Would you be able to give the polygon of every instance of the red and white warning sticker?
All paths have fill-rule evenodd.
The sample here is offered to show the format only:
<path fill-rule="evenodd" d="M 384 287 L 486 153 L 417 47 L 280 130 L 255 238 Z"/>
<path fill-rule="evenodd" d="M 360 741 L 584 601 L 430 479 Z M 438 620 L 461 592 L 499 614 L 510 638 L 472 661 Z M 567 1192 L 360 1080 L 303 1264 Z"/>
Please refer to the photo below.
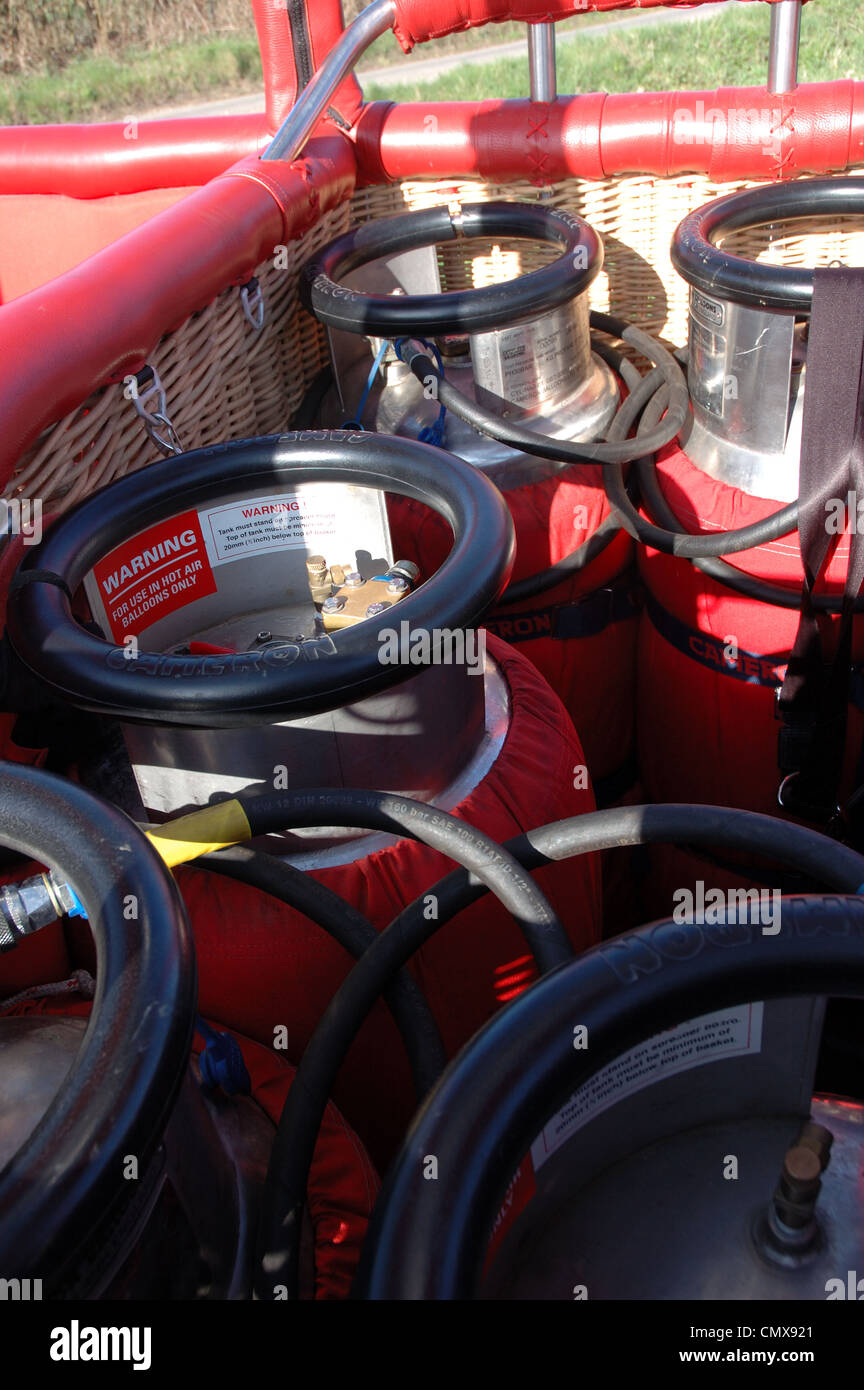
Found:
<path fill-rule="evenodd" d="M 148 528 L 118 547 L 94 566 L 93 575 L 113 640 L 120 643 L 129 635 L 135 635 L 159 619 L 196 599 L 217 591 L 197 512 L 190 510 Z"/>
<path fill-rule="evenodd" d="M 288 492 L 231 501 L 181 513 L 138 533 L 96 564 L 85 585 L 96 618 L 105 622 L 115 643 L 138 635 L 169 614 L 219 590 L 214 570 L 231 562 L 278 552 L 303 550 L 327 554 L 331 563 L 352 563 L 361 549 L 376 563 L 388 563 L 392 557 L 383 493 L 351 484 L 304 484 Z"/>
<path fill-rule="evenodd" d="M 343 488 L 312 484 L 288 493 L 231 502 L 201 511 L 199 515 L 210 562 L 215 566 L 257 552 L 303 548 L 318 548 L 330 553 L 335 546 L 340 550 L 350 545 L 352 534 L 356 534 L 358 524 L 356 501 Z"/>

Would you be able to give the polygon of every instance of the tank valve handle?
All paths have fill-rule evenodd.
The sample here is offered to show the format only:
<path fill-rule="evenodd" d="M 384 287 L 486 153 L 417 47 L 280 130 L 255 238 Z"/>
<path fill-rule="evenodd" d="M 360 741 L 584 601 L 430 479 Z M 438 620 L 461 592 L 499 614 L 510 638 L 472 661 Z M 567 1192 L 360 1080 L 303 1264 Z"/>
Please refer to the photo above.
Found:
<path fill-rule="evenodd" d="M 322 604 L 332 593 L 332 583 L 325 556 L 316 555 L 309 558 L 306 563 L 311 595 L 315 604 Z"/>
<path fill-rule="evenodd" d="M 816 1211 L 817 1200 L 821 1189 L 821 1176 L 829 1164 L 833 1136 L 829 1130 L 809 1120 L 802 1128 L 794 1143 L 785 1153 L 780 1178 L 769 1206 L 760 1244 L 765 1254 L 776 1259 L 803 1255 L 816 1245 L 818 1234 Z"/>

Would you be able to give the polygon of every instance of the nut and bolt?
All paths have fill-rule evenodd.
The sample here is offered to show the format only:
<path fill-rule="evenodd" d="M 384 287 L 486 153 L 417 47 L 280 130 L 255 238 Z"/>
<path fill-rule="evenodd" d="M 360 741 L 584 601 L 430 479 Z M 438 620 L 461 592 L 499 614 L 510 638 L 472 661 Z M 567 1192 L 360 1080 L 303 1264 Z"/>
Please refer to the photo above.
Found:
<path fill-rule="evenodd" d="M 373 602 L 367 606 L 366 613 L 366 617 L 369 618 L 377 616 L 389 608 L 391 604 L 387 602 Z"/>
<path fill-rule="evenodd" d="M 345 598 L 338 596 L 332 596 L 324 600 L 321 609 L 322 613 L 334 613 L 342 610 L 345 606 Z"/>
<path fill-rule="evenodd" d="M 362 575 L 358 572 L 352 571 L 346 574 L 345 577 L 344 583 L 346 587 L 360 587 L 364 582 Z"/>

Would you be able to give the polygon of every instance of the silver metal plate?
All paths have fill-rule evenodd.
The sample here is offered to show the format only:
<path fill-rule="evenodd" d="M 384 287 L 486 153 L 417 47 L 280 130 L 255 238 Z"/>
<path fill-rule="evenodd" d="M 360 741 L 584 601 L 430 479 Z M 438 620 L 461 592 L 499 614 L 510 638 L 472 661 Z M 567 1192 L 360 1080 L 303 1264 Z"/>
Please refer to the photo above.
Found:
<path fill-rule="evenodd" d="M 783 501 L 797 498 L 803 404 L 803 370 L 793 369 L 795 315 L 763 311 L 714 298 L 691 287 L 688 380 L 693 406 L 693 427 L 684 441 L 687 454 L 696 466 L 723 482 L 753 495 Z"/>

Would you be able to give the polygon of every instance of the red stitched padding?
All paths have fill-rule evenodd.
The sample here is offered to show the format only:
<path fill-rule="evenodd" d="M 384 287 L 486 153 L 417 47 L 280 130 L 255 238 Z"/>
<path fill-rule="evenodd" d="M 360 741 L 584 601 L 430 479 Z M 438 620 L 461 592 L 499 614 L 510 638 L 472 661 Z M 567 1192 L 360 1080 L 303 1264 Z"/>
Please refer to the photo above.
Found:
<path fill-rule="evenodd" d="M 557 21 L 588 11 L 607 11 L 658 7 L 691 9 L 708 0 L 556 0 L 492 0 L 419 0 L 396 0 L 397 16 L 394 31 L 404 50 L 408 53 L 415 44 L 470 28 L 511 20 L 530 23 Z"/>
<path fill-rule="evenodd" d="M 295 1063 L 337 988 L 352 966 L 351 958 L 316 926 L 267 895 L 198 868 L 177 872 L 195 935 L 201 1011 L 243 1034 L 272 1046 L 276 1027 L 288 1028 L 287 1056 Z M 593 793 L 574 786 L 574 768 L 585 763 L 581 746 L 563 706 L 525 656 L 490 636 L 487 649 L 501 665 L 510 690 L 512 717 L 508 736 L 493 768 L 459 807 L 456 813 L 500 843 L 527 829 L 594 809 Z M 523 935 L 494 897 L 487 895 L 441 929 L 415 957 L 413 967 L 452 1054 L 508 997 L 517 974 L 523 986 L 533 975 Z M 379 1002 L 350 1051 L 332 1096 L 380 1166 L 392 1153 L 414 1111 L 415 1099 L 402 1041 L 385 1005 Z M 402 841 L 367 858 L 314 875 L 361 910 L 380 931 L 408 902 L 431 886 L 453 866 L 444 856 L 412 841 Z M 584 949 L 600 937 L 599 864 L 592 855 L 551 865 L 534 876 L 560 915 L 576 950 Z M 67 925 L 75 963 L 93 969 L 88 931 L 76 922 Z"/>
<path fill-rule="evenodd" d="M 527 624 L 513 621 L 521 614 L 537 614 L 535 631 L 542 632 L 543 617 L 558 605 L 569 605 L 617 581 L 633 559 L 633 541 L 622 531 L 590 565 L 554 588 L 490 615 L 492 630 L 504 640 L 517 640 L 519 652 L 533 662 L 562 700 L 577 729 L 593 780 L 618 772 L 632 749 L 634 728 L 636 621 L 616 621 L 593 635 L 560 640 L 551 633 L 524 640 Z M 587 541 L 609 514 L 600 465 L 572 467 L 563 474 L 507 491 L 504 495 L 514 521 L 517 543 L 513 583 L 544 571 Z M 453 541 L 446 521 L 421 503 L 390 495 L 388 506 L 395 555 L 414 560 L 425 575 L 434 572 L 442 563 Z"/>
<path fill-rule="evenodd" d="M 89 125 L 55 125 L 0 128 L 0 194 L 61 194 L 83 200 L 169 188 L 203 185 L 237 160 L 258 151 L 268 142 L 264 113 L 245 116 L 216 116 L 147 121 L 108 122 Z"/>
<path fill-rule="evenodd" d="M 777 816 L 777 726 L 772 685 L 737 679 L 698 660 L 718 651 L 717 645 L 734 636 L 741 652 L 771 659 L 766 664 L 784 666 L 798 627 L 798 612 L 757 602 L 709 579 L 689 562 L 640 547 L 640 569 L 657 605 L 691 630 L 716 639 L 710 644 L 691 637 L 687 653 L 663 638 L 647 613 L 642 617 L 638 663 L 640 767 L 650 799 L 732 805 Z M 714 479 L 694 466 L 683 451 L 672 447 L 657 465 L 661 488 L 685 531 L 705 533 L 747 526 L 778 510 L 778 502 L 751 496 Z M 724 557 L 729 564 L 762 580 L 798 592 L 803 576 L 797 532 L 756 548 Z M 849 553 L 849 535 L 840 536 L 821 590 L 841 594 Z M 856 752 L 861 740 L 861 711 L 849 706 L 849 752 Z M 864 631 L 857 621 L 855 661 L 864 659 Z M 846 778 L 851 782 L 855 767 L 850 763 Z"/>
<path fill-rule="evenodd" d="M 331 1101 L 323 1117 L 310 1171 L 307 1202 L 314 1232 L 315 1256 L 315 1298 L 320 1300 L 347 1299 L 379 1184 L 378 1175 L 361 1142 Z M 279 1054 L 235 1033 L 251 1080 L 251 1096 L 276 1125 L 296 1072 Z M 92 1004 L 54 996 L 21 1001 L 3 1012 L 2 1017 L 41 1014 L 88 1017 Z M 202 1049 L 203 1041 L 197 1033 L 192 1048 L 196 1056 Z M 215 1030 L 224 1031 L 222 1023 L 207 1019 Z"/>
<path fill-rule="evenodd" d="M 800 85 L 789 94 L 771 94 L 764 87 L 563 96 L 548 104 L 523 99 L 430 103 L 371 103 L 363 110 L 354 132 L 361 183 L 370 184 L 413 178 L 479 177 L 498 182 L 528 179 L 537 186 L 575 177 L 601 179 L 627 173 L 670 176 L 699 171 L 720 182 L 748 178 L 775 179 L 847 169 L 864 161 L 864 83 L 847 80 Z"/>
<path fill-rule="evenodd" d="M 299 94 L 294 41 L 285 0 L 251 0 L 261 54 L 266 96 L 267 121 L 271 132 L 275 131 L 289 113 Z M 309 45 L 309 59 L 313 71 L 317 70 L 342 33 L 343 23 L 340 0 L 304 0 L 305 24 Z M 328 105 L 328 112 L 335 111 L 343 123 L 351 125 L 361 106 L 362 96 L 355 77 L 350 73 L 339 86 Z"/>

